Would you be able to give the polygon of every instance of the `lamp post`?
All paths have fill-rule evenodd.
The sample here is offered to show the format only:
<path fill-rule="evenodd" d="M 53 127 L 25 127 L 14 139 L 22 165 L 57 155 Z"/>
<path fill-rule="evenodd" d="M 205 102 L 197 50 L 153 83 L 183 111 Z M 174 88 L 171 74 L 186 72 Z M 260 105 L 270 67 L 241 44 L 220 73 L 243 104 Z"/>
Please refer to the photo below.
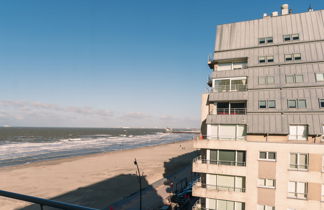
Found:
<path fill-rule="evenodd" d="M 135 166 L 136 164 L 138 174 L 138 178 L 140 190 L 139 193 L 140 191 L 140 210 L 142 210 L 142 191 L 141 180 L 141 176 L 138 164 L 136 160 L 136 159 L 135 157 L 134 164 Z"/>

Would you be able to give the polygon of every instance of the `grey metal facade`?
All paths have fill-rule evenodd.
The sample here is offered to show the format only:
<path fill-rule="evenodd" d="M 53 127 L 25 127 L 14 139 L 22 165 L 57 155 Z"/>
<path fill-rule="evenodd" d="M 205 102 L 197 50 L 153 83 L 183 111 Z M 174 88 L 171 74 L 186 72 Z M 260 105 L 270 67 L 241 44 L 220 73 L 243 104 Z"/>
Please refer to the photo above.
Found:
<path fill-rule="evenodd" d="M 309 11 L 309 12 L 272 17 L 267 17 L 260 19 L 235 23 L 220 25 L 217 28 L 216 42 L 213 60 L 216 63 L 224 61 L 243 58 L 247 59 L 247 67 L 243 69 L 218 71 L 214 70 L 211 74 L 211 79 L 215 79 L 239 77 L 247 77 L 247 91 L 234 92 L 212 93 L 209 94 L 209 103 L 220 101 L 234 101 L 247 100 L 247 112 L 246 116 L 231 116 L 209 115 L 207 119 L 207 124 L 247 124 L 247 134 L 288 134 L 290 124 L 299 124 L 308 125 L 308 133 L 311 135 L 323 135 L 322 127 L 324 124 L 324 108 L 320 108 L 319 100 L 324 98 L 324 81 L 316 81 L 316 73 L 324 73 L 324 10 Z M 287 103 L 289 99 L 306 99 L 306 108 L 298 109 L 288 107 Z M 276 108 L 270 109 L 260 109 L 258 105 L 260 100 L 276 100 Z M 304 82 L 296 83 L 287 83 L 287 75 L 302 75 Z M 301 59 L 297 61 L 285 61 L 285 55 L 295 53 L 300 53 Z M 259 78 L 263 76 L 272 76 L 274 80 L 273 84 L 259 84 Z M 284 41 L 283 36 L 289 34 L 299 34 L 299 40 L 289 41 Z M 274 61 L 270 63 L 259 63 L 259 56 L 273 56 Z M 259 45 L 259 38 L 263 37 L 273 37 L 273 43 Z"/>

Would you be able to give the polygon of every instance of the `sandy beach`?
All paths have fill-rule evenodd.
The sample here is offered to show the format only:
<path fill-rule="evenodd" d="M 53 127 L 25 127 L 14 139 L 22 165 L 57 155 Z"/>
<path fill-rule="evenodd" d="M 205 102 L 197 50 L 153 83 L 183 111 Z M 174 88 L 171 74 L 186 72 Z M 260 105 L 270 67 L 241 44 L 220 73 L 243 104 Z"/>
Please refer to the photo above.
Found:
<path fill-rule="evenodd" d="M 133 162 L 136 157 L 140 169 L 145 175 L 144 185 L 149 185 L 167 176 L 171 175 L 186 166 L 190 165 L 192 156 L 193 149 L 191 140 L 168 144 L 118 151 L 62 159 L 38 162 L 22 165 L 0 168 L 0 185 L 2 190 L 10 191 L 39 197 L 64 201 L 96 208 L 104 208 L 138 190 L 138 184 L 136 181 L 136 168 Z M 19 209 L 32 204 L 16 200 L 0 197 L 0 205 L 2 210 Z"/>

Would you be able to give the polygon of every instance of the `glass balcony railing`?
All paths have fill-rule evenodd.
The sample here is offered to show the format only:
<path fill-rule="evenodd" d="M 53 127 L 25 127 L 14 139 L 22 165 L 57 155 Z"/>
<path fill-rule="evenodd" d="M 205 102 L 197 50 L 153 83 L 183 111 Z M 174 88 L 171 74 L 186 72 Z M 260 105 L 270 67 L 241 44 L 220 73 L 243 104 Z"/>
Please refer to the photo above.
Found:
<path fill-rule="evenodd" d="M 229 85 L 218 85 L 211 89 L 213 93 L 214 92 L 220 93 L 225 92 L 234 92 L 243 91 L 247 91 L 247 85 L 245 84 L 233 84 Z"/>

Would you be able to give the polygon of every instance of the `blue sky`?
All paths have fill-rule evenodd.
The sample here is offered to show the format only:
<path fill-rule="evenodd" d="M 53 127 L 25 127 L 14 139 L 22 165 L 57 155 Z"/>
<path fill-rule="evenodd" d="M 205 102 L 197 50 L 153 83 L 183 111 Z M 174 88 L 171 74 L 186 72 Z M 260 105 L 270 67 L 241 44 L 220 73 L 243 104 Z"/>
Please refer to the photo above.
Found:
<path fill-rule="evenodd" d="M 0 0 L 0 125 L 23 126 L 113 127 L 127 126 L 132 127 L 199 127 L 200 111 L 200 97 L 207 87 L 206 82 L 210 71 L 207 65 L 207 55 L 213 51 L 216 25 L 226 23 L 261 18 L 264 12 L 279 11 L 281 4 L 288 3 L 294 12 L 305 12 L 311 2 L 313 9 L 324 9 L 324 1 L 264 1 L 170 0 L 45 0 Z"/>

